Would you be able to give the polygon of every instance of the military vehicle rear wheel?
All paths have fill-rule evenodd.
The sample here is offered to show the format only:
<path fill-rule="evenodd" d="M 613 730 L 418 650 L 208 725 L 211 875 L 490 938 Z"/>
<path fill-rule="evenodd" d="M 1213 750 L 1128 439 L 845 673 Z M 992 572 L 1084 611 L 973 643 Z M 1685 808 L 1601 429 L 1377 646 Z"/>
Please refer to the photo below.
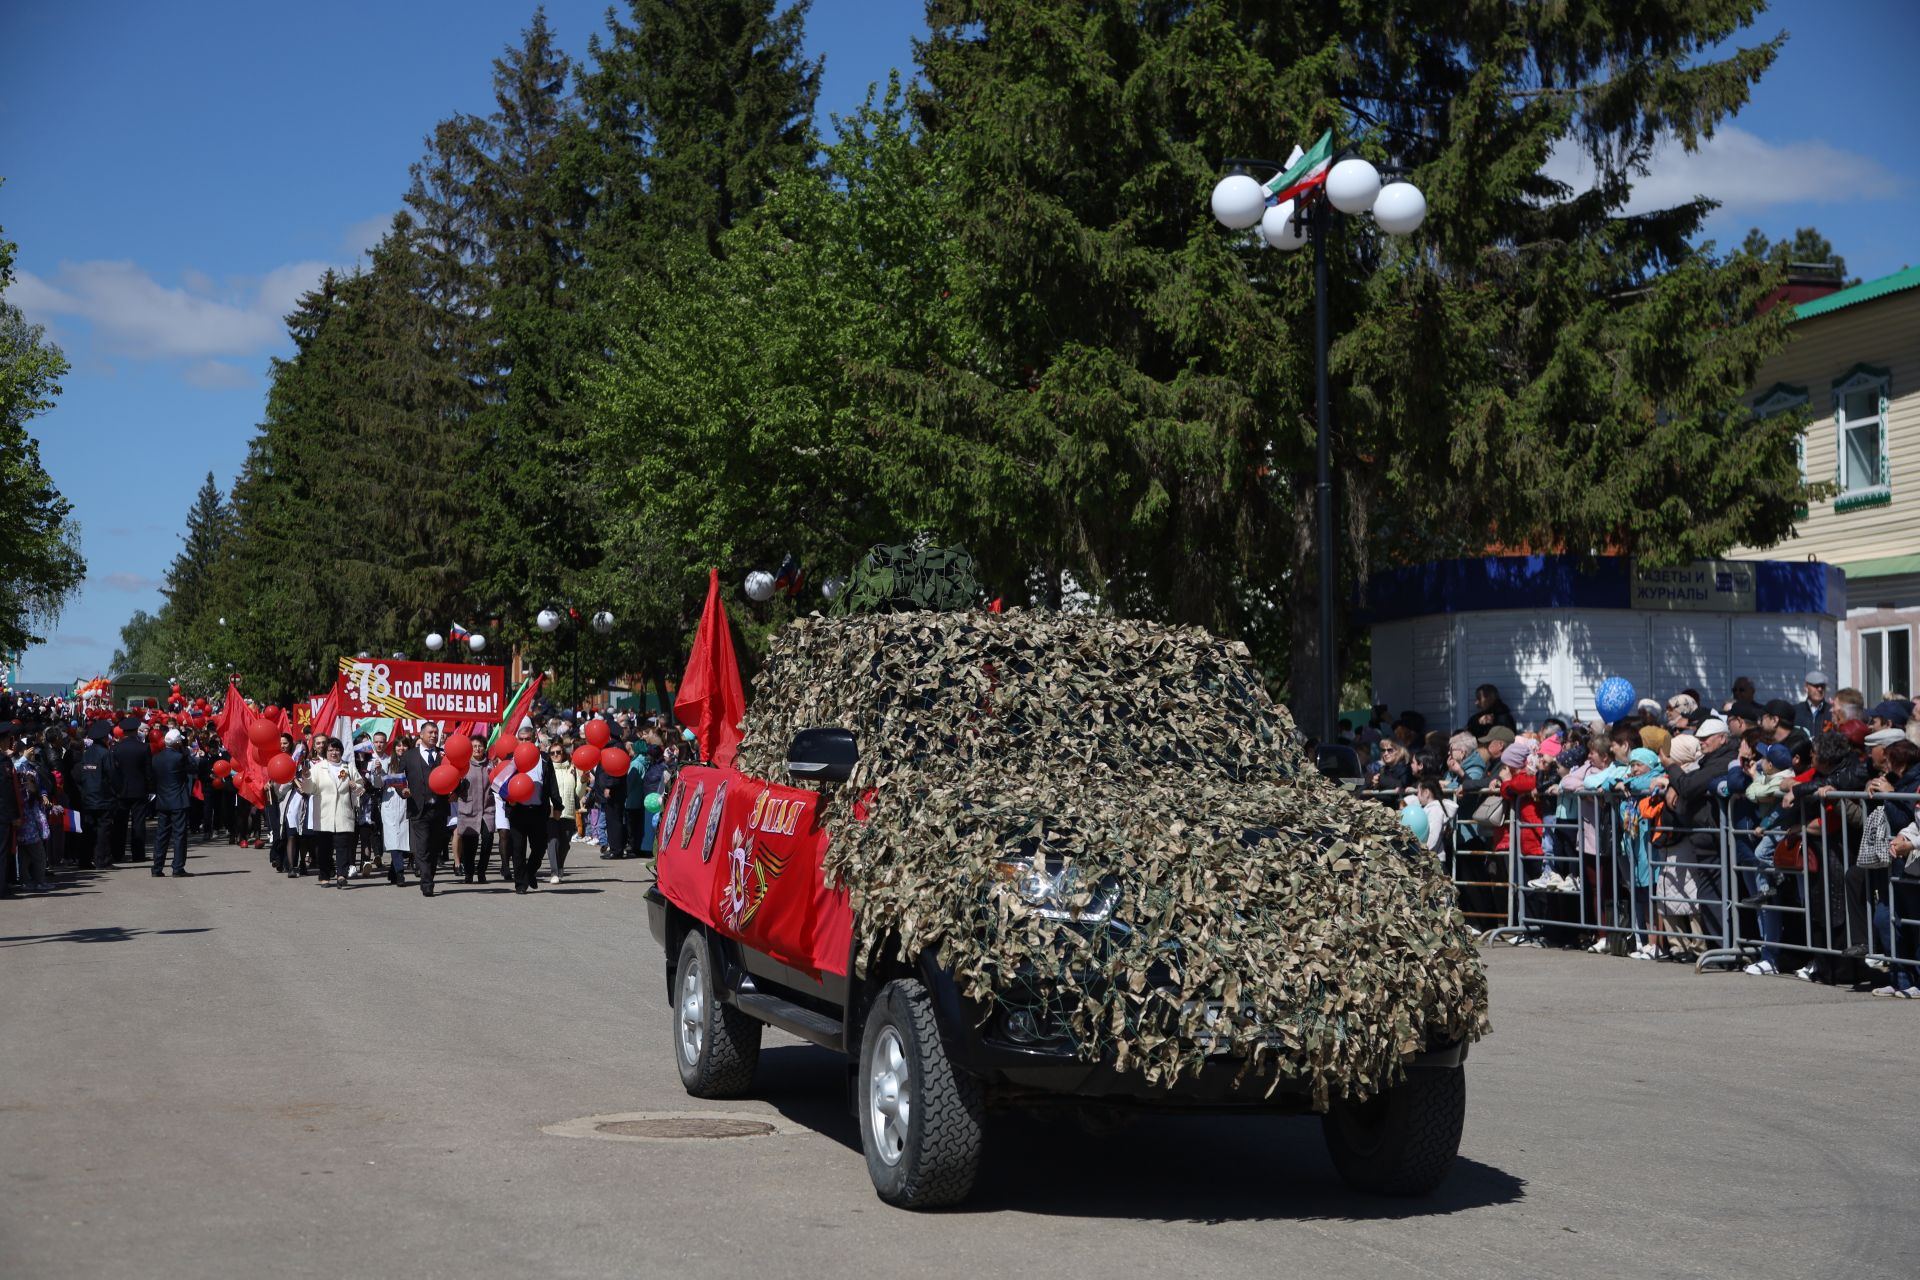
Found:
<path fill-rule="evenodd" d="M 1411 1069 L 1404 1081 L 1362 1103 L 1336 1102 L 1323 1117 L 1323 1134 L 1331 1157 L 1342 1178 L 1355 1189 L 1379 1194 L 1407 1196 L 1429 1193 L 1444 1179 L 1457 1155 L 1463 1129 L 1466 1097 L 1463 1068 Z"/>
<path fill-rule="evenodd" d="M 718 973 L 706 935 L 695 929 L 686 936 L 674 972 L 674 1030 L 675 1058 L 686 1092 L 699 1099 L 737 1097 L 751 1087 L 761 1043 L 763 1024 L 718 998 Z"/>
<path fill-rule="evenodd" d="M 918 980 L 897 980 L 883 987 L 866 1020 L 857 1072 L 857 1110 L 863 1148 L 875 1189 L 883 1200 L 898 1207 L 921 1209 L 957 1204 L 970 1193 L 981 1161 L 984 1105 L 980 1081 L 954 1067 L 946 1054 L 928 992 Z"/>

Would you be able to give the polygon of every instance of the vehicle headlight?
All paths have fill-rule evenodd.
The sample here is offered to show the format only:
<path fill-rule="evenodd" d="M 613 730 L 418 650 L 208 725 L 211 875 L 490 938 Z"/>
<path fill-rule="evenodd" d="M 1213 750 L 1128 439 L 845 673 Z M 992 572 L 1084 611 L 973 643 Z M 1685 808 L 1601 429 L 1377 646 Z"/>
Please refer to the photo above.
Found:
<path fill-rule="evenodd" d="M 1038 861 L 1026 859 L 1003 859 L 994 864 L 995 885 L 999 891 L 1009 893 L 1043 919 L 1096 923 L 1109 921 L 1119 898 L 1120 884 L 1117 877 L 1110 875 L 1090 884 L 1077 867 L 1069 864 L 1054 871 Z"/>

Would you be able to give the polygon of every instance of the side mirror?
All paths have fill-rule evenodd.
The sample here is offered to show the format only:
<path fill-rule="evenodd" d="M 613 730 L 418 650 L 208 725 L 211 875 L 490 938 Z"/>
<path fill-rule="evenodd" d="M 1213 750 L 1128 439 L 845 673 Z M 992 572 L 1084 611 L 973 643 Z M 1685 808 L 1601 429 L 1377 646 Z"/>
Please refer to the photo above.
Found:
<path fill-rule="evenodd" d="M 798 732 L 791 742 L 787 756 L 787 768 L 790 776 L 797 781 L 841 783 L 848 779 L 858 758 L 855 736 L 850 730 L 839 728 L 811 728 Z"/>

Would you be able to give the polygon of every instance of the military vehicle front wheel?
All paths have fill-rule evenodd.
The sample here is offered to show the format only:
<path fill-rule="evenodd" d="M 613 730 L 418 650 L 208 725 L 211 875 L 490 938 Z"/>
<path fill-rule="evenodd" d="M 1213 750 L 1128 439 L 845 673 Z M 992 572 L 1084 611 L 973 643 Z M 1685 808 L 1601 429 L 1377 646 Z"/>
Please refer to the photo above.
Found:
<path fill-rule="evenodd" d="M 1356 1189 L 1379 1194 L 1407 1196 L 1429 1193 L 1443 1181 L 1458 1153 L 1465 1116 L 1464 1070 L 1456 1067 L 1412 1069 L 1403 1082 L 1361 1103 L 1337 1101 L 1323 1117 L 1323 1134 L 1333 1162 L 1343 1179 Z"/>
<path fill-rule="evenodd" d="M 857 1109 L 863 1148 L 875 1190 L 885 1202 L 912 1210 L 958 1204 L 970 1193 L 981 1162 L 984 1104 L 980 1081 L 953 1066 L 945 1051 L 929 995 L 919 981 L 898 980 L 884 986 L 866 1019 L 857 1073 Z"/>
<path fill-rule="evenodd" d="M 737 1097 L 751 1087 L 761 1043 L 763 1024 L 718 998 L 718 974 L 706 935 L 696 929 L 688 934 L 681 948 L 674 973 L 674 1040 L 676 1061 L 686 1092 L 699 1099 Z"/>

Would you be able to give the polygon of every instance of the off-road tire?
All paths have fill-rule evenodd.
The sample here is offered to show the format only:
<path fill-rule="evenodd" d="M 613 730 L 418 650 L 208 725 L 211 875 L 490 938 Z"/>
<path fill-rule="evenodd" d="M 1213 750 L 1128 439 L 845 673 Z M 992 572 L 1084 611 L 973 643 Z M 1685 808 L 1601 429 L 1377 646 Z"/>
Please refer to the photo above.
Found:
<path fill-rule="evenodd" d="M 1331 1158 L 1343 1180 L 1358 1190 L 1385 1195 L 1412 1196 L 1430 1193 L 1444 1180 L 1458 1153 L 1464 1122 L 1466 1094 L 1463 1068 L 1416 1068 L 1400 1083 L 1362 1104 L 1336 1102 L 1322 1118 L 1323 1134 Z"/>
<path fill-rule="evenodd" d="M 713 950 L 705 934 L 695 929 L 688 934 L 680 950 L 673 977 L 672 1025 L 674 1057 L 688 1095 L 709 1099 L 739 1097 L 751 1087 L 761 1045 L 763 1024 L 719 999 Z M 690 995 L 698 996 L 698 1036 L 692 1035 L 687 1023 Z M 690 977 L 696 990 L 688 992 Z"/>
<path fill-rule="evenodd" d="M 896 980 L 883 987 L 867 1016 L 856 1071 L 856 1112 L 870 1176 L 880 1199 L 899 1208 L 924 1209 L 958 1204 L 970 1195 L 982 1158 L 984 1106 L 983 1091 L 978 1079 L 954 1067 L 945 1051 L 930 998 L 920 981 Z M 888 1042 L 900 1052 L 910 1103 L 906 1125 L 894 1127 L 892 1139 L 876 1131 L 874 1097 L 879 1053 Z M 889 1161 L 885 1149 L 897 1140 L 897 1156 Z"/>

